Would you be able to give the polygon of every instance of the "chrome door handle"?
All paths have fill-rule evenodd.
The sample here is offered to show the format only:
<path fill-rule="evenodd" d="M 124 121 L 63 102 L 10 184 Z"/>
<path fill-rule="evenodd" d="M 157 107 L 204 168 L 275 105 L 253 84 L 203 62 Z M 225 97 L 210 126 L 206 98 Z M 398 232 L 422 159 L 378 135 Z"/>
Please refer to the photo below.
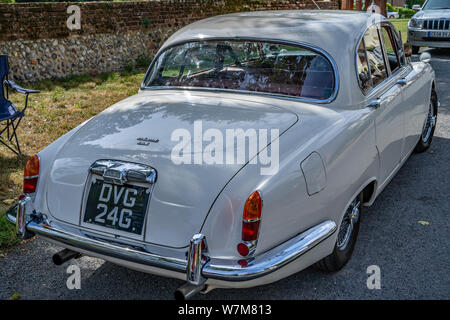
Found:
<path fill-rule="evenodd" d="M 368 103 L 367 107 L 375 109 L 378 109 L 381 105 L 381 100 L 379 99 L 375 100 L 374 100 Z"/>
<path fill-rule="evenodd" d="M 407 85 L 408 82 L 406 78 L 402 78 L 398 80 L 397 83 L 398 85 L 403 86 Z"/>

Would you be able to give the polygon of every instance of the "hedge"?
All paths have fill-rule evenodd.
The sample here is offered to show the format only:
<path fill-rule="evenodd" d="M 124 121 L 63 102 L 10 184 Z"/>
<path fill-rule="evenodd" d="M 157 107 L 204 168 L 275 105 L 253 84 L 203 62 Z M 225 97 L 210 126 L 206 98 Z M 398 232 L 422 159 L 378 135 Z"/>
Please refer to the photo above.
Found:
<path fill-rule="evenodd" d="M 387 3 L 387 10 L 393 12 L 398 12 L 401 19 L 402 18 L 411 18 L 416 12 L 415 10 L 402 8 L 400 7 L 393 7 L 391 4 Z"/>

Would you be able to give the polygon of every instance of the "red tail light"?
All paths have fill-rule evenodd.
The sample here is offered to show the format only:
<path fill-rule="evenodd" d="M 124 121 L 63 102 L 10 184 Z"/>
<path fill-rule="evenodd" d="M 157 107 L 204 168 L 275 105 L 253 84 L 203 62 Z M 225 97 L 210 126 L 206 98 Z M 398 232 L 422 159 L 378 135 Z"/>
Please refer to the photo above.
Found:
<path fill-rule="evenodd" d="M 258 236 L 259 230 L 260 221 L 257 221 L 253 222 L 243 222 L 242 231 L 242 240 L 245 241 L 252 241 L 257 240 Z"/>
<path fill-rule="evenodd" d="M 24 173 L 24 182 L 23 193 L 25 194 L 34 193 L 36 190 L 36 188 L 38 180 L 40 167 L 39 158 L 37 155 L 33 155 L 27 162 L 25 166 Z"/>
<path fill-rule="evenodd" d="M 262 200 L 261 195 L 259 191 L 254 191 L 248 198 L 245 203 L 243 212 L 242 235 L 242 240 L 246 242 L 252 242 L 257 240 L 258 238 L 262 209 Z M 238 251 L 241 255 L 245 256 L 249 254 L 249 250 L 244 248 L 245 244 L 239 244 L 238 247 Z"/>

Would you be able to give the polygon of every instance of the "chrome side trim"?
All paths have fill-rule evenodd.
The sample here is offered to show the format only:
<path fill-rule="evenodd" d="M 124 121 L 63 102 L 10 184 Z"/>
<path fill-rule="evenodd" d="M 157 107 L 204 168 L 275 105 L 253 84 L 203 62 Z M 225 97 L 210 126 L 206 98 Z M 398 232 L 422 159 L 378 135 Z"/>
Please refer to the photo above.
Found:
<path fill-rule="evenodd" d="M 204 277 L 217 279 L 227 281 L 246 281 L 265 276 L 279 269 L 298 258 L 307 252 L 334 233 L 337 227 L 335 221 L 327 220 L 313 227 L 282 244 L 260 255 L 249 261 L 247 266 L 243 267 L 236 263 L 229 263 L 230 261 L 219 259 L 213 259 L 204 266 L 202 273 Z"/>

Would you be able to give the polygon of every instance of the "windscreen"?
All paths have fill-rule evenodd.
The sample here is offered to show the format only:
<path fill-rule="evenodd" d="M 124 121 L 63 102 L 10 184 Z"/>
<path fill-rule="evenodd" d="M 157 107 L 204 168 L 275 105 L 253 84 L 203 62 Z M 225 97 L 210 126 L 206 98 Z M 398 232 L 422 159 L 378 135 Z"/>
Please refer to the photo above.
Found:
<path fill-rule="evenodd" d="M 251 41 L 219 40 L 221 41 L 197 41 L 185 43 L 168 48 L 159 55 L 154 62 L 144 83 L 146 87 L 183 87 L 206 88 L 239 90 L 277 94 L 323 100 L 331 98 L 335 88 L 334 70 L 329 60 L 321 54 L 312 50 L 298 46 L 267 42 Z"/>
<path fill-rule="evenodd" d="M 423 8 L 425 10 L 431 10 L 446 9 L 450 9 L 450 0 L 431 0 L 427 1 Z"/>

